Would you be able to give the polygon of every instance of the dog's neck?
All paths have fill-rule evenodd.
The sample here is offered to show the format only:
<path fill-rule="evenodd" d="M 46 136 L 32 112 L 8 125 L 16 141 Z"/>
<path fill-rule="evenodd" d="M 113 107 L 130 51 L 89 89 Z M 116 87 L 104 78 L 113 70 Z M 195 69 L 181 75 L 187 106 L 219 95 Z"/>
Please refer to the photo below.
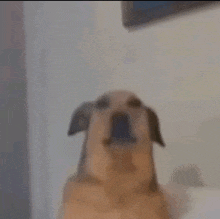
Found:
<path fill-rule="evenodd" d="M 152 150 L 152 145 L 146 145 L 144 148 L 146 149 L 134 150 L 110 149 L 100 145 L 96 148 L 94 148 L 90 151 L 85 151 L 92 147 L 86 145 L 84 153 L 85 161 L 83 165 L 83 171 L 78 178 L 86 183 L 90 183 L 106 187 L 109 192 L 116 190 L 122 193 L 128 193 L 132 191 L 141 192 L 145 192 L 149 193 L 154 192 L 158 190 L 158 186 L 153 159 Z"/>

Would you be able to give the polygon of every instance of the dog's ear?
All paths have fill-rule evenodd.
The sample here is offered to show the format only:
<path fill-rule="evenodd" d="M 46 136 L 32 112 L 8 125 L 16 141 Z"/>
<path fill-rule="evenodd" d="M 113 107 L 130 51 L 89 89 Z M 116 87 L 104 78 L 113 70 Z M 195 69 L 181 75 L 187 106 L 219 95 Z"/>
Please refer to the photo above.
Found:
<path fill-rule="evenodd" d="M 68 134 L 68 136 L 73 135 L 79 132 L 83 131 L 88 130 L 89 124 L 93 109 L 93 102 L 85 102 L 79 106 L 73 113 L 69 129 Z"/>
<path fill-rule="evenodd" d="M 156 114 L 151 108 L 147 107 L 146 106 L 147 116 L 148 114 L 148 119 L 150 131 L 150 136 L 152 140 L 153 141 L 158 143 L 162 146 L 164 147 L 165 145 L 160 132 L 160 127 L 159 120 Z"/>

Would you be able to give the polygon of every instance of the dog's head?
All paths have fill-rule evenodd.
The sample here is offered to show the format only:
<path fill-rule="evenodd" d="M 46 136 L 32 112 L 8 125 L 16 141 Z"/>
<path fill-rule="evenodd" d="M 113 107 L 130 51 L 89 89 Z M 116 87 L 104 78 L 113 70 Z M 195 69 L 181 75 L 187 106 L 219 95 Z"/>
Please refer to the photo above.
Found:
<path fill-rule="evenodd" d="M 119 91 L 109 92 L 102 95 L 96 101 L 83 103 L 73 114 L 68 133 L 68 135 L 73 135 L 81 131 L 88 131 L 88 139 L 94 143 L 111 148 L 133 148 L 138 145 L 143 145 L 150 142 L 156 142 L 165 147 L 160 131 L 158 118 L 155 112 L 150 108 L 144 105 L 140 99 L 134 94 L 128 91 Z"/>

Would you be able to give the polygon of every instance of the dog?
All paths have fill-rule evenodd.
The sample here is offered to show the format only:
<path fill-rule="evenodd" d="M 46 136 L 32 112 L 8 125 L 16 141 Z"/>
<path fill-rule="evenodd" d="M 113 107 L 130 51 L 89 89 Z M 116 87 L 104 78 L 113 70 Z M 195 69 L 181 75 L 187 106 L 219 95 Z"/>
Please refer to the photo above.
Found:
<path fill-rule="evenodd" d="M 133 93 L 125 90 L 115 90 L 117 91 L 108 92 L 99 97 L 93 102 L 85 102 L 74 112 L 70 124 L 68 135 L 71 136 L 81 131 L 85 131 L 86 135 L 81 154 L 81 156 L 76 175 L 69 178 L 64 188 L 63 195 L 62 205 L 59 218 L 66 219 L 165 219 L 169 219 L 169 208 L 164 195 L 158 183 L 155 168 L 153 157 L 153 141 L 164 147 L 165 145 L 160 132 L 159 121 L 155 112 L 149 107 L 144 105 L 140 99 Z"/>

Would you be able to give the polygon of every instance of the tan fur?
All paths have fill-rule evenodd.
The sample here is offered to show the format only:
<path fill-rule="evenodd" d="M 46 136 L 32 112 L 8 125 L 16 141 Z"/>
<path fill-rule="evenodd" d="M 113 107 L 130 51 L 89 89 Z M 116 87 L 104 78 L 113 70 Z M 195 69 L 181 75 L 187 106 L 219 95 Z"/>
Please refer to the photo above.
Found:
<path fill-rule="evenodd" d="M 63 215 L 58 217 L 64 219 L 156 219 L 169 219 L 168 207 L 163 194 L 158 185 L 153 158 L 152 141 L 149 133 L 148 116 L 147 112 L 143 107 L 135 109 L 130 107 L 126 104 L 132 97 L 136 97 L 133 93 L 126 91 L 115 91 L 107 94 L 111 101 L 110 107 L 102 111 L 95 110 L 92 115 L 87 136 L 86 149 L 87 157 L 84 166 L 84 175 L 78 175 L 73 179 L 69 179 L 64 188 L 63 201 L 61 210 Z M 109 138 L 111 119 L 112 114 L 119 111 L 128 113 L 131 116 L 132 130 L 138 140 L 132 148 L 128 149 L 117 147 L 109 147 L 104 144 Z"/>

